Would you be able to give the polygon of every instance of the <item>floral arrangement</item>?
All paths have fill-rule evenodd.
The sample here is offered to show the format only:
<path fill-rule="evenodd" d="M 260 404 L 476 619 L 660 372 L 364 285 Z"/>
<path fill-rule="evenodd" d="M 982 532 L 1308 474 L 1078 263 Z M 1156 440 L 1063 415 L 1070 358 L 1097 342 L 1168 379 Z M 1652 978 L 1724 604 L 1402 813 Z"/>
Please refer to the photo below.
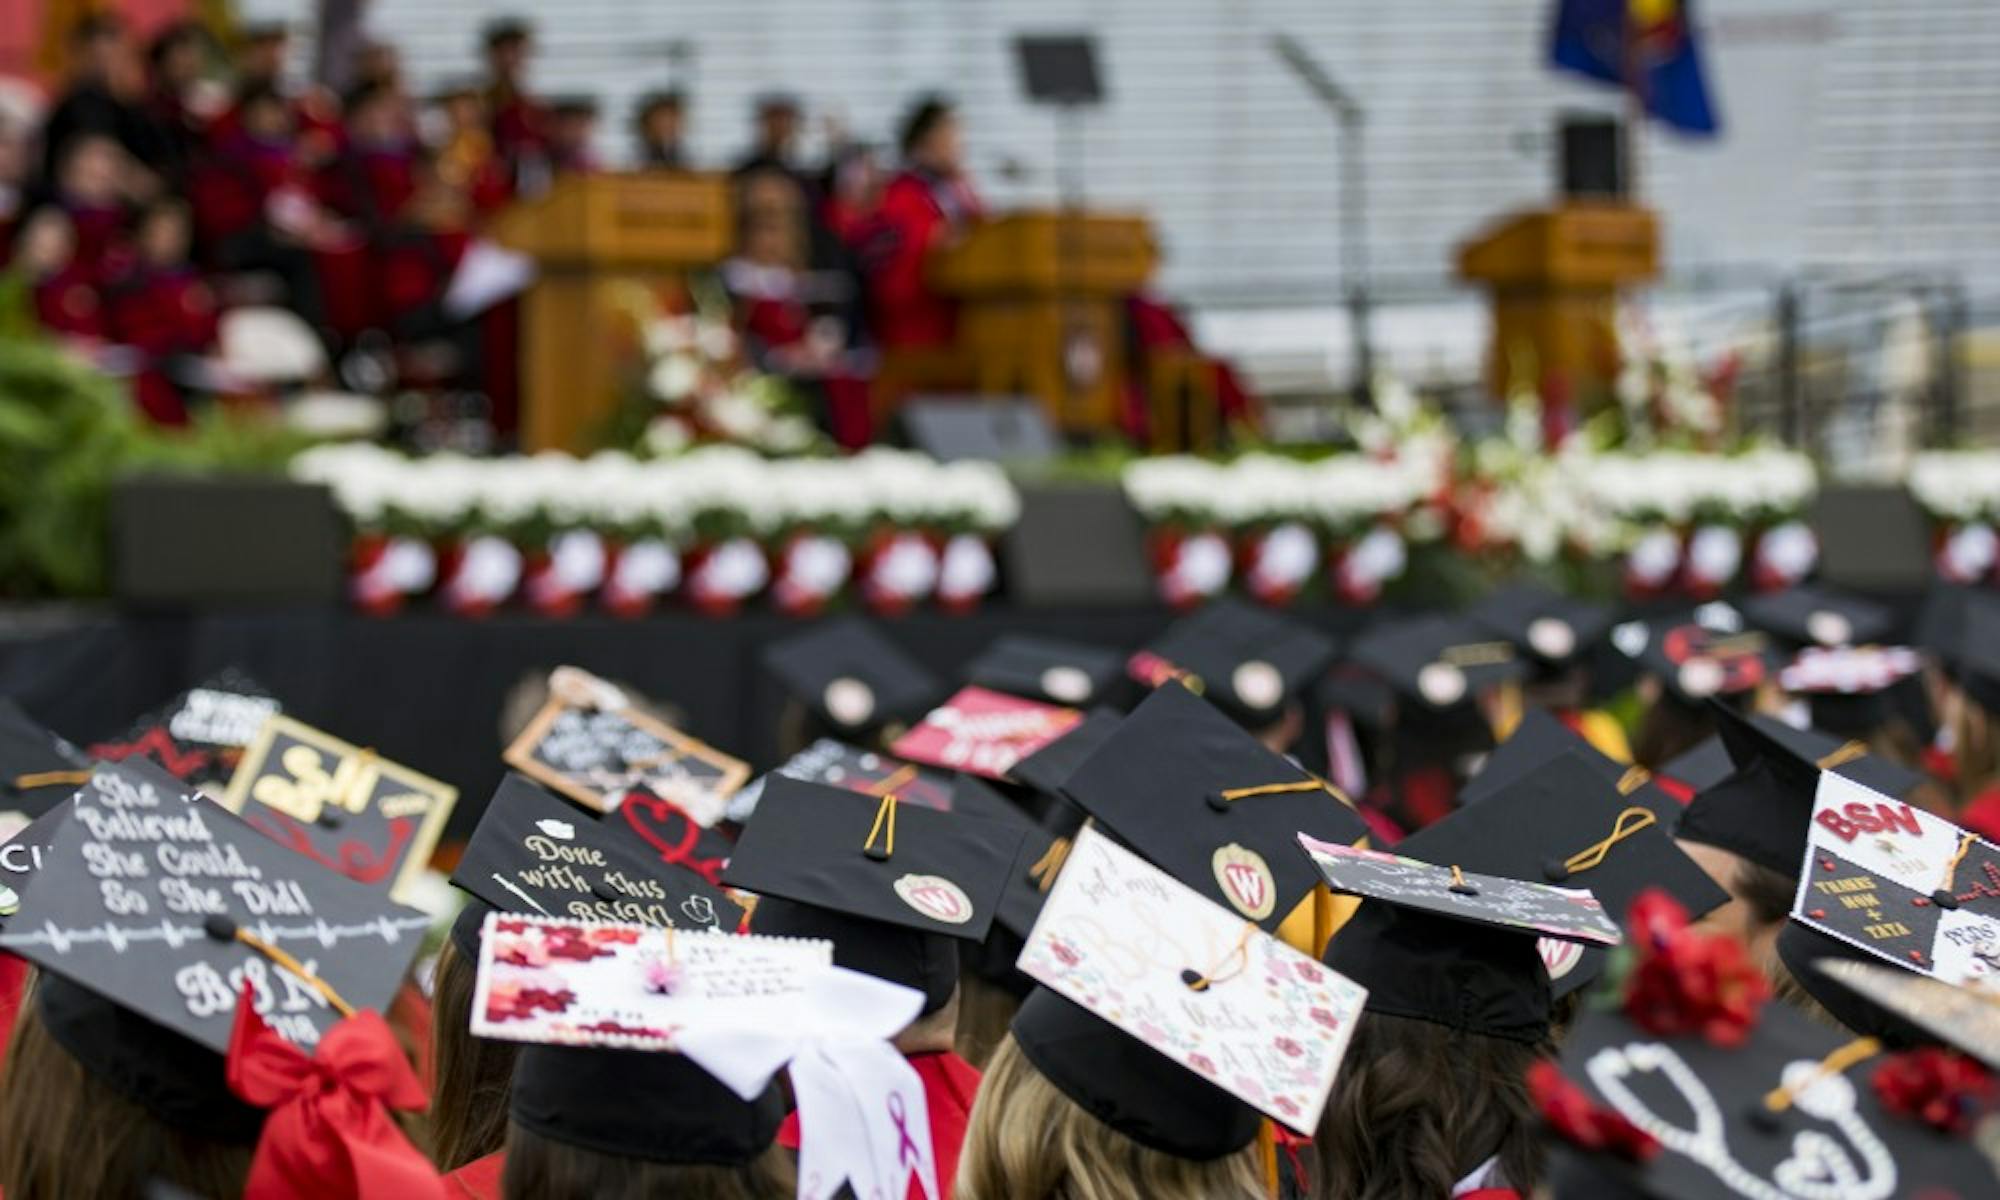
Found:
<path fill-rule="evenodd" d="M 354 601 L 365 610 L 385 614 L 430 591 L 448 610 L 477 617 L 517 598 L 550 616 L 575 613 L 592 601 L 618 615 L 638 616 L 675 593 L 701 612 L 726 615 L 766 591 L 775 607 L 801 616 L 825 608 L 851 586 L 878 612 L 897 613 L 930 601 L 952 610 L 976 606 L 997 582 L 991 542 L 1018 518 L 1018 496 L 1001 470 L 982 461 L 940 464 L 922 455 L 883 449 L 844 459 L 768 460 L 740 447 L 710 445 L 673 458 L 642 460 L 610 451 L 581 460 L 558 454 L 482 459 L 443 454 L 413 459 L 372 445 L 316 447 L 291 461 L 292 477 L 328 485 L 355 527 L 350 574 Z"/>
<path fill-rule="evenodd" d="M 1934 522 L 1935 566 L 1940 577 L 1954 583 L 1970 583 L 1989 578 L 2000 584 L 2000 534 L 1995 533 L 2000 521 L 2000 450 L 1958 450 L 1922 453 L 1914 457 L 1906 483 L 1913 497 Z"/>

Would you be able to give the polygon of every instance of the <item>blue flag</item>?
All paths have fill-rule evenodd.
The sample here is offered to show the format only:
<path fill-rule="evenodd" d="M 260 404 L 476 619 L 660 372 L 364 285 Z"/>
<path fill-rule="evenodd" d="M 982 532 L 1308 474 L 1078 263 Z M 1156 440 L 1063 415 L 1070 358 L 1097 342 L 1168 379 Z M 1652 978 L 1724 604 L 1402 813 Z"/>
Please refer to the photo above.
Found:
<path fill-rule="evenodd" d="M 1551 50 L 1552 65 L 1599 80 L 1637 89 L 1648 113 L 1663 122 L 1689 134 L 1715 135 L 1720 127 L 1706 87 L 1689 0 L 1559 0 Z"/>

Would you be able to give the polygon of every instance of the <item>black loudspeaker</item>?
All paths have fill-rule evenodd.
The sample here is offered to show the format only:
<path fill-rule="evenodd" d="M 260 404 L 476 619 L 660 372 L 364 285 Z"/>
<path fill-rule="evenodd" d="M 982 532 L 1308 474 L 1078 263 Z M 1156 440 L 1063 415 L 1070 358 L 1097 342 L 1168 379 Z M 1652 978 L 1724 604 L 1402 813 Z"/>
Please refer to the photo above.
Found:
<path fill-rule="evenodd" d="M 1145 558 L 1142 524 L 1118 487 L 1101 485 L 1024 485 L 1020 486 L 1021 516 L 1003 545 L 1004 567 L 1012 600 L 1023 606 L 1046 607 L 1081 605 L 1143 605 L 1154 601 L 1153 579 Z"/>
<path fill-rule="evenodd" d="M 1030 101 L 1071 106 L 1096 105 L 1105 98 L 1097 60 L 1094 39 L 1086 35 L 1028 35 L 1016 38 L 1016 53 L 1024 92 Z"/>
<path fill-rule="evenodd" d="M 1562 117 L 1560 127 L 1561 195 L 1575 198 L 1624 198 L 1626 191 L 1620 125 L 1614 118 L 1596 115 L 1568 114 Z"/>
<path fill-rule="evenodd" d="M 1819 576 L 1824 582 L 1868 592 L 1921 592 L 1933 581 L 1930 521 L 1903 486 L 1829 485 L 1819 493 L 1806 517 L 1822 545 Z"/>
<path fill-rule="evenodd" d="M 117 482 L 110 501 L 112 587 L 117 600 L 137 605 L 166 607 L 240 603 L 279 604 L 336 604 L 344 591 L 346 526 L 327 487 L 264 477 L 135 476 Z"/>
<path fill-rule="evenodd" d="M 1043 462 L 1060 452 L 1061 441 L 1041 404 L 1032 398 L 933 395 L 912 397 L 901 407 L 901 422 L 910 445 L 943 462 L 970 458 L 1017 463 Z"/>

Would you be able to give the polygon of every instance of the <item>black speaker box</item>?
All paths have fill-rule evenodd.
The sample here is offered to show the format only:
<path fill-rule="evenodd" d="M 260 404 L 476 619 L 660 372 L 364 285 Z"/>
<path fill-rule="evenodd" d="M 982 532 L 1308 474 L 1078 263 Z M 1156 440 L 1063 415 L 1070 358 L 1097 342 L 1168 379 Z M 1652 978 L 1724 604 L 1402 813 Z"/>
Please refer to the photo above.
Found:
<path fill-rule="evenodd" d="M 1895 485 L 1870 486 L 1830 484 L 1822 488 L 1806 518 L 1821 542 L 1820 578 L 1829 583 L 1866 592 L 1921 592 L 1933 579 L 1930 521 L 1905 488 Z"/>
<path fill-rule="evenodd" d="M 1565 197 L 1618 199 L 1625 197 L 1626 191 L 1620 126 L 1614 118 L 1595 115 L 1568 114 L 1562 118 L 1560 128 L 1561 192 Z"/>
<path fill-rule="evenodd" d="M 167 607 L 237 604 L 336 604 L 342 599 L 347 529 L 327 487 L 268 477 L 148 475 L 125 478 L 114 485 L 110 505 L 112 586 L 116 599 L 138 606 Z"/>
<path fill-rule="evenodd" d="M 1004 542 L 1003 557 L 1010 594 L 1017 605 L 1041 607 L 1080 605 L 1144 605 L 1154 601 L 1154 582 L 1145 557 L 1141 522 L 1117 487 L 1104 485 L 1022 484 L 1020 520 Z"/>

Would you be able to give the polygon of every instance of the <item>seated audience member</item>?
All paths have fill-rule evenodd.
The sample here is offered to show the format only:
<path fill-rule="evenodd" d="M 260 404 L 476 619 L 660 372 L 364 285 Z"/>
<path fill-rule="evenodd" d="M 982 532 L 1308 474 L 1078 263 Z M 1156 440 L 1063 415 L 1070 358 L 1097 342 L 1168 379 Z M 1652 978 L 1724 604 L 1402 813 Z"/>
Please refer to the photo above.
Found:
<path fill-rule="evenodd" d="M 0 337 L 31 337 L 46 333 L 62 337 L 94 338 L 102 335 L 102 318 L 94 287 L 73 266 L 74 235 L 69 221 L 58 208 L 44 206 L 29 216 L 15 240 L 14 251 L 0 277 Z"/>
<path fill-rule="evenodd" d="M 70 141 L 55 181 L 55 201 L 69 220 L 75 237 L 74 260 L 80 269 L 93 277 L 100 275 L 123 236 L 128 215 L 123 186 L 128 159 L 117 141 L 108 135 L 82 132 Z"/>
<path fill-rule="evenodd" d="M 271 272 L 283 282 L 285 302 L 314 326 L 324 325 L 324 309 L 310 251 L 337 243 L 343 235 L 339 222 L 318 202 L 307 167 L 299 157 L 293 112 L 283 95 L 261 86 L 242 95 L 235 107 L 234 130 L 198 172 L 190 195 L 200 237 L 218 266 L 226 270 Z"/>
<path fill-rule="evenodd" d="M 203 95 L 213 51 L 212 40 L 203 26 L 191 20 L 171 24 L 155 36 L 147 51 L 148 75 L 146 114 L 161 141 L 165 157 L 153 166 L 173 188 L 185 189 L 195 160 L 205 151 L 214 112 L 210 97 Z"/>
<path fill-rule="evenodd" d="M 693 166 L 685 145 L 686 101 L 683 93 L 672 90 L 652 93 L 642 98 L 635 113 L 634 128 L 637 149 L 636 162 L 642 168 L 664 170 L 687 170 Z"/>
<path fill-rule="evenodd" d="M 157 200 L 137 220 L 132 249 L 124 254 L 123 268 L 108 279 L 104 289 L 108 335 L 117 342 L 137 349 L 144 355 L 133 385 L 140 409 L 157 423 L 177 425 L 187 422 L 187 395 L 180 380 L 187 378 L 186 365 L 214 348 L 218 315 L 213 293 L 189 260 L 190 220 L 186 206 L 179 200 Z"/>
<path fill-rule="evenodd" d="M 417 190 L 421 154 L 404 97 L 392 84 L 364 83 L 351 92 L 345 104 L 347 136 L 344 151 L 323 173 L 320 191 L 330 209 L 359 226 L 364 236 L 375 239 L 399 218 Z"/>
<path fill-rule="evenodd" d="M 964 171 L 960 130 L 952 103 L 936 96 L 921 101 L 905 119 L 899 144 L 905 165 L 884 191 L 876 234 L 871 238 L 867 258 L 869 300 L 876 339 L 886 348 L 943 346 L 952 342 L 956 327 L 955 302 L 931 290 L 925 268 L 931 252 L 961 235 L 981 215 L 981 204 Z"/>
<path fill-rule="evenodd" d="M 825 198 L 821 207 L 821 222 L 851 254 L 860 251 L 880 207 L 886 181 L 875 148 L 864 145 L 850 145 L 843 149 L 829 168 Z"/>
<path fill-rule="evenodd" d="M 579 95 L 560 97 L 548 104 L 547 149 L 551 169 L 557 173 L 589 173 L 602 169 L 594 145 L 599 117 L 599 104 L 593 97 Z"/>
<path fill-rule="evenodd" d="M 317 85 L 301 89 L 289 86 L 284 76 L 291 46 L 290 31 L 283 21 L 263 21 L 247 24 L 240 30 L 235 61 L 235 86 L 239 97 L 267 91 L 278 95 L 290 111 L 295 156 L 304 170 L 315 170 L 333 160 L 342 140 L 341 117 L 335 97 Z M 224 116 L 217 133 L 224 136 L 232 132 L 241 113 L 233 112 Z"/>

